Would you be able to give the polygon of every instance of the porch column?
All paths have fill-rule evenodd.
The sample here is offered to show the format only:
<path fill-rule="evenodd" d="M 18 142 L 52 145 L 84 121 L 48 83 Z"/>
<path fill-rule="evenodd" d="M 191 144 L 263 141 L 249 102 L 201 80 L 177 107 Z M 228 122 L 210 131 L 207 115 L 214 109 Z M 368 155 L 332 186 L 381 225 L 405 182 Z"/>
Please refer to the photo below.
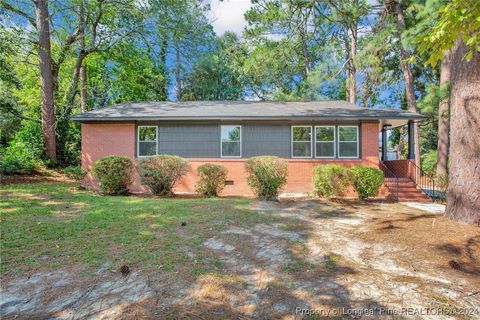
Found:
<path fill-rule="evenodd" d="M 410 159 L 415 160 L 415 156 L 414 139 L 414 121 L 410 120 L 408 122 L 408 154 L 407 158 Z"/>
<path fill-rule="evenodd" d="M 387 157 L 387 129 L 388 125 L 384 125 L 383 124 L 381 133 L 382 143 L 382 149 L 381 160 L 384 161 L 388 160 Z"/>

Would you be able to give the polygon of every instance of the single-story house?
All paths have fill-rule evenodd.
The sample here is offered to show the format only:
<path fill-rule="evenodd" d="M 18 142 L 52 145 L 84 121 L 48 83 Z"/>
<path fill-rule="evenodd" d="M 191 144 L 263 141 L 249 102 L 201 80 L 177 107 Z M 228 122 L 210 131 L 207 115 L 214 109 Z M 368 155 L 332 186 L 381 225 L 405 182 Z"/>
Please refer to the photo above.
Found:
<path fill-rule="evenodd" d="M 422 121 L 426 118 L 419 114 L 397 109 L 381 109 L 365 108 L 343 101 L 274 102 L 252 101 L 197 101 L 193 102 L 157 102 L 123 103 L 114 106 L 77 115 L 72 119 L 81 122 L 82 146 L 82 168 L 89 169 L 98 158 L 110 155 L 121 155 L 136 159 L 161 154 L 177 155 L 186 158 L 191 164 L 193 169 L 176 187 L 176 192 L 194 192 L 197 179 L 196 168 L 203 163 L 221 164 L 228 169 L 228 180 L 224 195 L 251 195 L 251 191 L 247 184 L 244 163 L 250 156 L 271 155 L 286 159 L 288 166 L 288 182 L 283 191 L 289 193 L 304 193 L 312 191 L 312 168 L 318 164 L 335 163 L 348 166 L 361 165 L 379 167 L 392 173 L 392 177 L 399 178 L 391 172 L 404 164 L 390 165 L 386 168 L 379 155 L 379 132 L 383 133 L 382 143 L 386 144 L 385 129 L 407 125 L 411 136 L 414 122 Z M 146 191 L 137 178 L 131 189 L 132 193 Z M 97 185 L 92 176 L 88 175 L 84 183 L 96 189 Z M 409 139 L 409 159 L 413 158 L 413 143 Z M 382 154 L 386 154 L 386 148 L 382 148 Z"/>

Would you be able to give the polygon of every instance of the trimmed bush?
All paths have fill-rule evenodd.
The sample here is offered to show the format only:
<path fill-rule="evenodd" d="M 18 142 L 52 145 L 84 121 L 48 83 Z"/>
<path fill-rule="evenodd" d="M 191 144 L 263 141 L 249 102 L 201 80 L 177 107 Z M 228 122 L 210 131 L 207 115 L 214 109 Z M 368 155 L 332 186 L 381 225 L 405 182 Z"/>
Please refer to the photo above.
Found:
<path fill-rule="evenodd" d="M 99 181 L 100 187 L 104 194 L 115 195 L 120 195 L 128 193 L 128 187 L 132 182 L 133 172 L 134 166 L 132 160 L 127 157 L 117 156 L 107 156 L 95 161 L 93 168 L 93 174 Z"/>
<path fill-rule="evenodd" d="M 213 197 L 218 195 L 222 191 L 225 186 L 228 170 L 224 167 L 219 165 L 211 164 L 206 163 L 202 165 L 197 168 L 197 172 L 200 178 L 196 186 L 195 190 L 199 193 L 206 197 Z"/>
<path fill-rule="evenodd" d="M 352 183 L 360 199 L 364 199 L 373 196 L 377 195 L 382 184 L 383 184 L 384 178 L 383 172 L 379 169 L 365 166 L 355 166 L 350 169 L 351 173 Z"/>
<path fill-rule="evenodd" d="M 69 178 L 78 182 L 79 182 L 83 179 L 86 174 L 86 172 L 79 166 L 75 166 L 71 165 L 73 166 L 68 166 L 63 169 L 64 174 Z"/>
<path fill-rule="evenodd" d="M 146 185 L 151 191 L 153 194 L 166 196 L 170 196 L 175 185 L 179 180 L 183 176 L 190 170 L 190 165 L 186 160 L 180 157 L 171 155 L 158 155 L 138 160 L 139 173 L 141 178 L 142 184 Z"/>
<path fill-rule="evenodd" d="M 349 169 L 341 165 L 331 164 L 325 165 L 319 165 L 314 168 L 313 177 L 313 191 L 316 196 L 324 197 L 341 196 L 345 194 L 345 191 L 351 183 L 350 173 Z"/>
<path fill-rule="evenodd" d="M 247 182 L 257 196 L 262 199 L 269 200 L 275 200 L 277 197 L 281 189 L 287 183 L 287 164 L 280 158 L 273 156 L 258 156 L 248 159 L 245 163 L 245 168 L 248 174 Z"/>

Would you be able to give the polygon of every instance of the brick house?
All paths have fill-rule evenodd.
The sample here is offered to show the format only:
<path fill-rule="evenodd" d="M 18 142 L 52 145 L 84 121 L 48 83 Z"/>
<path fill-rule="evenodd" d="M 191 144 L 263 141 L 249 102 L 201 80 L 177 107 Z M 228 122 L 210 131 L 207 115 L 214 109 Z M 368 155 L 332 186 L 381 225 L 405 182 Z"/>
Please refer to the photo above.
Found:
<path fill-rule="evenodd" d="M 382 146 L 386 143 L 385 129 L 407 125 L 411 134 L 413 121 L 423 121 L 425 116 L 397 109 L 380 109 L 362 108 L 344 101 L 275 102 L 225 101 L 197 101 L 193 102 L 159 102 L 125 103 L 75 116 L 73 120 L 81 122 L 82 146 L 82 168 L 89 169 L 98 158 L 110 155 L 121 155 L 135 159 L 160 154 L 178 155 L 187 159 L 191 164 L 192 170 L 176 187 L 176 192 L 193 192 L 197 179 L 196 168 L 203 163 L 219 163 L 228 169 L 228 184 L 224 191 L 224 195 L 252 195 L 247 183 L 243 162 L 251 156 L 272 155 L 286 159 L 288 164 L 288 181 L 283 191 L 289 193 L 306 193 L 312 190 L 312 170 L 317 164 L 335 163 L 347 166 L 366 165 L 381 168 L 388 171 L 396 181 L 398 189 L 398 179 L 409 175 L 401 170 L 406 164 L 389 161 L 386 167 L 386 148 L 382 148 L 382 156 L 379 155 L 379 132 L 382 132 Z M 131 192 L 147 192 L 137 178 L 131 188 Z M 83 183 L 94 188 L 99 187 L 90 173 Z M 388 187 L 381 190 L 385 196 L 393 192 Z M 413 145 L 410 141 L 408 150 L 413 150 Z M 414 159 L 411 151 L 408 159 Z"/>

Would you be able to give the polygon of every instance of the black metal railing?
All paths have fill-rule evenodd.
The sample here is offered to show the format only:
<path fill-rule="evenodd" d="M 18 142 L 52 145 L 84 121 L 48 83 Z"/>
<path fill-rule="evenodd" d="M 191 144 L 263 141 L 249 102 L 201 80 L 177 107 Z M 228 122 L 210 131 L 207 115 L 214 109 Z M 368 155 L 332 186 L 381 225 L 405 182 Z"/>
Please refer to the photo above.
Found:
<path fill-rule="evenodd" d="M 380 169 L 383 171 L 384 175 L 384 184 L 391 193 L 392 197 L 392 200 L 398 201 L 398 197 L 399 183 L 398 178 L 392 170 L 390 170 L 381 160 L 380 165 Z"/>
<path fill-rule="evenodd" d="M 420 167 L 417 166 L 413 160 L 409 160 L 409 164 L 414 169 L 409 172 L 411 172 L 410 176 L 411 180 L 415 183 L 418 188 L 420 189 L 429 197 L 435 202 L 439 195 L 436 189 L 435 182 L 434 178 L 425 174 Z"/>

